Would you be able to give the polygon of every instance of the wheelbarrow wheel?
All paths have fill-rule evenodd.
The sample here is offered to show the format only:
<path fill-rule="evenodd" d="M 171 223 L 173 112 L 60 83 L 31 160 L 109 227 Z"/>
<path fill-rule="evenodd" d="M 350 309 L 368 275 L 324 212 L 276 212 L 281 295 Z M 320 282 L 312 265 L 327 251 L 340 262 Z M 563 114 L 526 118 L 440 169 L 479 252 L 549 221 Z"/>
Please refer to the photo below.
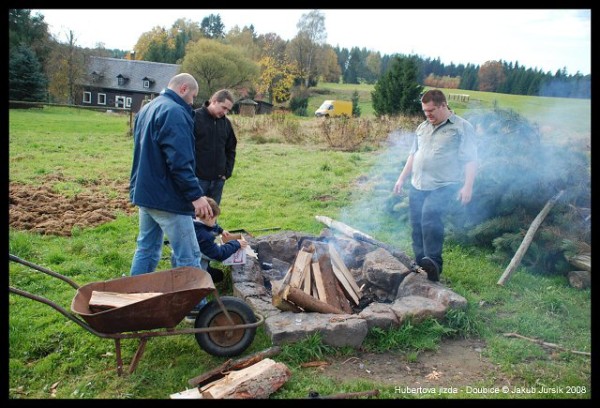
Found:
<path fill-rule="evenodd" d="M 254 339 L 256 332 L 256 327 L 252 328 L 223 330 L 217 330 L 195 334 L 196 341 L 203 350 L 212 355 L 222 357 L 227 357 L 240 355 L 250 346 Z M 256 322 L 256 317 L 252 309 L 242 299 L 232 296 L 221 296 L 221 300 L 230 317 L 233 319 L 233 325 L 251 324 Z M 196 318 L 195 323 L 195 328 L 230 326 L 232 325 L 216 300 L 213 300 L 203 307 Z"/>

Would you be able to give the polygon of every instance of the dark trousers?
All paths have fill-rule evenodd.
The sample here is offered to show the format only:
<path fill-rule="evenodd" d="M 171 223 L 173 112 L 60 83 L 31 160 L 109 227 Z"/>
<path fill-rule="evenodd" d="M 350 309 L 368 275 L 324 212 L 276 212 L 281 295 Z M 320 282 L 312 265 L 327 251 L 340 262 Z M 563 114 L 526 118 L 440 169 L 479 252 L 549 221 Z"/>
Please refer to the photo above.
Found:
<path fill-rule="evenodd" d="M 441 274 L 443 263 L 442 254 L 444 238 L 444 218 L 452 206 L 456 205 L 456 199 L 458 191 L 460 187 L 457 185 L 452 185 L 428 191 L 423 190 L 419 190 L 411 186 L 409 194 L 410 221 L 412 229 L 412 245 L 416 261 L 419 265 L 422 257 L 428 257 L 435 261 L 438 265 Z"/>
<path fill-rule="evenodd" d="M 225 180 L 220 179 L 214 180 L 207 180 L 199 179 L 200 185 L 204 192 L 204 195 L 212 198 L 220 205 Z"/>

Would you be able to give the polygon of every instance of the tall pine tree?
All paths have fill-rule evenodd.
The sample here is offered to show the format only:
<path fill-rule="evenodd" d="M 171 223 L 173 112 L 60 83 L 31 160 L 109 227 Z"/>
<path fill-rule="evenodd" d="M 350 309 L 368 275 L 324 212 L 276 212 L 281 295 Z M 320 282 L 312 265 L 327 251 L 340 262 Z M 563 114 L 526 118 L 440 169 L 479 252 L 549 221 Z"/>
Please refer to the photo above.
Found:
<path fill-rule="evenodd" d="M 420 96 L 423 91 L 423 87 L 418 83 L 419 71 L 417 61 L 415 57 L 406 57 L 396 56 L 393 61 L 390 68 L 375 85 L 372 95 L 372 103 L 376 116 L 389 115 L 415 115 L 421 112 Z"/>
<path fill-rule="evenodd" d="M 35 54 L 28 46 L 17 46 L 14 52 L 11 53 L 9 61 L 9 99 L 17 101 L 42 102 L 46 100 L 46 90 L 47 80 L 42 71 L 42 67 Z"/>

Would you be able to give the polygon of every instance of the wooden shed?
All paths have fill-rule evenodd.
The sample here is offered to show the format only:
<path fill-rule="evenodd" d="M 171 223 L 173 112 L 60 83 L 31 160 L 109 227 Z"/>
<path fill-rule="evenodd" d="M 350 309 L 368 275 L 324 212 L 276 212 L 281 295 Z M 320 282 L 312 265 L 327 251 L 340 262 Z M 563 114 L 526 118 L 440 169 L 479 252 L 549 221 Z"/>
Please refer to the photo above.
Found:
<path fill-rule="evenodd" d="M 248 99 L 243 99 L 238 101 L 239 107 L 239 111 L 240 115 L 245 116 L 254 116 L 256 113 L 256 109 L 257 105 L 259 104 L 251 99 L 247 98 Z"/>
<path fill-rule="evenodd" d="M 273 106 L 274 105 L 270 103 L 265 101 L 259 101 L 256 101 L 258 105 L 256 109 L 256 114 L 268 114 L 272 113 Z"/>

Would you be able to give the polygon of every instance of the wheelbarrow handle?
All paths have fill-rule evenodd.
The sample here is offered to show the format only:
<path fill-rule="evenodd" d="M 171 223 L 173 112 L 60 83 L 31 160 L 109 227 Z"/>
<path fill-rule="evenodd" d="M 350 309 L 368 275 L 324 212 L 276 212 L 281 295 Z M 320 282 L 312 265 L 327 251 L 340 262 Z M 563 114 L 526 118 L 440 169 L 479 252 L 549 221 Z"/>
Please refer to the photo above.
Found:
<path fill-rule="evenodd" d="M 47 305 L 51 307 L 56 310 L 64 316 L 71 320 L 90 332 L 100 337 L 111 337 L 95 330 L 85 322 L 75 316 L 59 305 L 53 302 L 48 299 L 41 296 L 36 295 L 15 287 L 9 285 L 9 291 L 19 295 L 39 302 Z"/>
<path fill-rule="evenodd" d="M 43 267 L 27 261 L 14 255 L 9 254 L 9 258 L 10 260 L 24 265 L 36 270 L 47 274 L 62 280 L 64 281 L 76 289 L 79 289 L 79 285 L 70 279 L 62 275 Z"/>

